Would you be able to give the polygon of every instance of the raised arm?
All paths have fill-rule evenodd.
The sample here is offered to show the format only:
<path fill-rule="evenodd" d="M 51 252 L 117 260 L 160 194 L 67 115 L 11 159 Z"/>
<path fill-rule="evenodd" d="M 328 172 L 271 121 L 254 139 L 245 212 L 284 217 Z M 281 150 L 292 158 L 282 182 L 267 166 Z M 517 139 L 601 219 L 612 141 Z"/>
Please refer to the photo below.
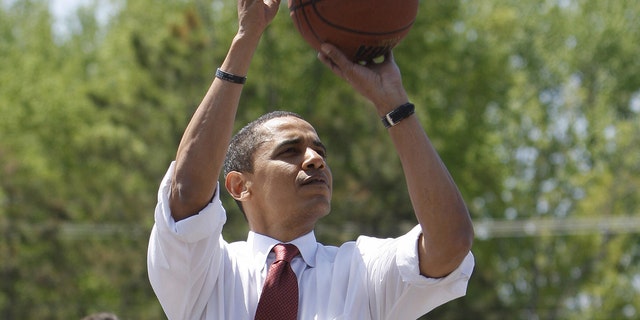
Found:
<path fill-rule="evenodd" d="M 171 187 L 170 206 L 173 218 L 177 221 L 195 214 L 209 202 L 215 190 L 217 178 L 219 177 L 232 131 L 243 85 L 215 78 L 206 94 L 193 116 L 184 133 L 177 152 L 175 170 Z M 262 34 L 277 12 L 281 0 L 238 0 L 238 12 L 239 26 L 226 57 L 219 70 L 238 76 L 245 76 Z"/>
<path fill-rule="evenodd" d="M 420 266 L 421 274 L 431 277 L 442 277 L 455 270 L 469 252 L 473 239 L 473 227 L 465 204 L 458 189 L 418 120 L 413 114 L 388 130 L 398 155 L 401 161 L 414 211 L 423 233 L 419 244 Z M 373 103 L 379 116 L 383 116 L 397 107 L 408 102 L 408 96 L 402 84 L 401 73 L 390 53 L 382 64 L 363 66 L 350 62 L 338 49 L 328 44 L 323 44 L 319 59 L 331 69 L 335 74 L 344 79 L 357 91 Z"/>

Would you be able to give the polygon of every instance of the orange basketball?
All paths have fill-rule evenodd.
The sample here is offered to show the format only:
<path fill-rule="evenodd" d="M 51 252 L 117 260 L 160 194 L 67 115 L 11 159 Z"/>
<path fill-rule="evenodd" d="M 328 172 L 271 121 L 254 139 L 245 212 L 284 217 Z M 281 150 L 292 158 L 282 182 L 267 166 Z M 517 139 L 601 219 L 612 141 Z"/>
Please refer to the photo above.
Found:
<path fill-rule="evenodd" d="M 290 15 L 297 29 L 305 40 L 318 51 L 322 42 L 332 43 L 343 51 L 353 62 L 370 62 L 375 58 L 384 55 L 399 43 L 407 35 L 415 20 L 418 9 L 418 0 L 288 0 Z"/>

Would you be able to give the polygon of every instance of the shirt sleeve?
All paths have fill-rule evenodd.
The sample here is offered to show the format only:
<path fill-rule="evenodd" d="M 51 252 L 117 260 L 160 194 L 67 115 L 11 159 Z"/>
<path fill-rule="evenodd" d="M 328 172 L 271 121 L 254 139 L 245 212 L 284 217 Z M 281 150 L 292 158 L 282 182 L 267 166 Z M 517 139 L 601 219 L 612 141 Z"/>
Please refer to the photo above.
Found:
<path fill-rule="evenodd" d="M 216 279 L 220 271 L 224 242 L 221 236 L 222 228 L 226 220 L 226 214 L 220 200 L 218 185 L 214 196 L 210 203 L 197 214 L 177 222 L 172 218 L 169 203 L 170 188 L 175 162 L 172 162 L 166 174 L 163 179 L 158 192 L 158 201 L 155 211 L 155 221 L 150 238 L 147 259 L 148 271 L 150 282 L 163 308 L 169 319 L 188 319 L 197 318 L 204 312 L 209 295 L 204 292 L 213 290 Z"/>
<path fill-rule="evenodd" d="M 370 302 L 372 313 L 380 319 L 415 319 L 427 313 L 437 307 L 447 302 L 465 295 L 468 282 L 474 267 L 474 258 L 470 251 L 457 269 L 444 278 L 429 278 L 421 275 L 419 270 L 418 241 L 421 231 L 419 224 L 406 234 L 396 239 L 377 239 L 373 238 L 359 239 L 360 245 L 369 274 L 369 286 L 371 291 Z"/>
<path fill-rule="evenodd" d="M 467 281 L 462 282 L 457 285 L 451 287 L 452 291 L 458 294 L 455 298 L 462 296 L 466 293 L 467 282 L 470 278 L 474 265 L 473 253 L 469 252 L 459 267 L 446 277 L 438 278 L 432 278 L 426 277 L 420 274 L 419 266 L 418 245 L 418 241 L 422 231 L 418 224 L 410 232 L 399 238 L 400 242 L 397 248 L 396 258 L 397 266 L 404 282 L 410 283 L 416 285 L 422 286 L 435 285 L 452 281 L 460 276 Z"/>

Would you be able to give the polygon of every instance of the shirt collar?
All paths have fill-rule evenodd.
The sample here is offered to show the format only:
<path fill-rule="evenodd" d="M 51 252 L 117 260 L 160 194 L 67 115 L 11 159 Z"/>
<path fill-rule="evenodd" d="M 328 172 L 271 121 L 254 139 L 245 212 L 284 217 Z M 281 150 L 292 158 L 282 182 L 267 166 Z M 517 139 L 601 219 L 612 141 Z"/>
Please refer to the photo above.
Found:
<path fill-rule="evenodd" d="M 282 242 L 270 237 L 250 231 L 248 233 L 247 242 L 252 251 L 256 268 L 262 268 L 266 266 L 266 262 L 268 255 L 273 247 L 277 244 Z M 308 233 L 287 243 L 292 243 L 298 248 L 305 263 L 310 267 L 315 267 L 316 263 L 315 256 L 317 248 L 317 244 L 314 231 Z"/>

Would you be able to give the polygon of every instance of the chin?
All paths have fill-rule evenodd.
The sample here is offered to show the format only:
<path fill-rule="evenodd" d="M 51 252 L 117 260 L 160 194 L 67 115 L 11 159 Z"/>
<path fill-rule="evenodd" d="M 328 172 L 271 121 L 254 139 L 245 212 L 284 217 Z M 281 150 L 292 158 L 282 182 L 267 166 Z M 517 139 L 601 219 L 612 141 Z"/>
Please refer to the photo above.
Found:
<path fill-rule="evenodd" d="M 331 206 L 330 201 L 325 201 L 316 204 L 307 210 L 308 213 L 319 218 L 321 218 L 329 214 L 331 210 Z"/>

